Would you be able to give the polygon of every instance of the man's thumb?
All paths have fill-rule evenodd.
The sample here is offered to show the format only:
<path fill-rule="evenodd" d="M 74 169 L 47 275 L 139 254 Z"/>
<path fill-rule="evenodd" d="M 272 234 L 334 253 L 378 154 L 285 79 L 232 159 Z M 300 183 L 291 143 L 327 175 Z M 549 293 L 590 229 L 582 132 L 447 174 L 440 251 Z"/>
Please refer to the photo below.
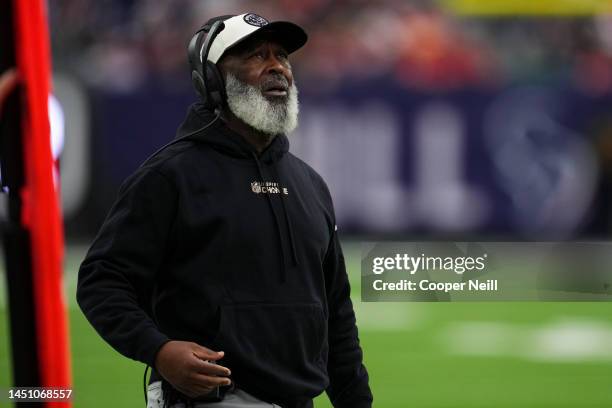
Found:
<path fill-rule="evenodd" d="M 215 361 L 220 359 L 224 357 L 224 353 L 223 351 L 217 352 L 209 349 L 200 345 L 196 344 L 196 346 L 194 349 L 194 354 L 199 358 L 203 360 L 210 360 Z"/>

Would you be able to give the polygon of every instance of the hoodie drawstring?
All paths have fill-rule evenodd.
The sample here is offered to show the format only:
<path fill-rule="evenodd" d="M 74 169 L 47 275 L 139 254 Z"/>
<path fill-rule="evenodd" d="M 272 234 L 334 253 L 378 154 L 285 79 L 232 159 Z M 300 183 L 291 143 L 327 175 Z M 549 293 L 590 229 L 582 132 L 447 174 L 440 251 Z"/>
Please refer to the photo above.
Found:
<path fill-rule="evenodd" d="M 296 266 L 299 264 L 296 250 L 295 246 L 295 242 L 293 230 L 291 221 L 286 207 L 285 200 L 281 198 L 282 205 L 286 223 L 289 235 L 290 245 L 292 251 L 292 255 L 293 265 Z M 275 174 L 276 178 L 280 182 L 280 178 L 277 171 L 273 165 L 273 170 Z"/>
<path fill-rule="evenodd" d="M 281 266 L 280 279 L 282 283 L 286 282 L 286 269 L 288 268 L 287 261 L 286 263 L 288 257 L 286 256 L 283 244 L 283 240 L 279 217 L 277 212 L 273 204 L 271 199 L 270 194 L 265 194 L 266 197 L 273 214 L 278 235 L 280 247 L 281 247 Z M 262 182 L 265 182 L 262 169 L 261 164 L 255 152 L 252 152 L 253 159 L 254 159 L 257 166 L 259 176 Z M 285 218 L 286 216 L 286 211 L 285 207 L 282 208 L 285 209 Z"/>

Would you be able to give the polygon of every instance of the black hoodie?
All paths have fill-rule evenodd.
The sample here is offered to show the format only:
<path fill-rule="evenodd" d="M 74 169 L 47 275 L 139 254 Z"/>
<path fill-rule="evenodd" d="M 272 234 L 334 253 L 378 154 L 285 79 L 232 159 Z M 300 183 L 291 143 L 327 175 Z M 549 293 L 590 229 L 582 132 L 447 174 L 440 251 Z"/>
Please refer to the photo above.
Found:
<path fill-rule="evenodd" d="M 221 364 L 231 369 L 233 382 L 239 387 L 259 398 L 285 406 L 309 406 L 312 398 L 326 390 L 335 407 L 370 407 L 372 401 L 367 372 L 363 364 L 344 260 L 337 236 L 331 196 L 323 180 L 313 169 L 290 153 L 286 136 L 280 134 L 260 156 L 240 135 L 233 132 L 219 120 L 203 131 L 197 131 L 213 119 L 212 113 L 195 103 L 179 129 L 177 137 L 191 136 L 166 148 L 147 161 L 121 185 L 118 197 L 80 268 L 77 293 L 78 303 L 91 324 L 110 345 L 126 356 L 153 366 L 157 351 L 168 340 L 192 341 L 215 350 L 226 351 Z"/>

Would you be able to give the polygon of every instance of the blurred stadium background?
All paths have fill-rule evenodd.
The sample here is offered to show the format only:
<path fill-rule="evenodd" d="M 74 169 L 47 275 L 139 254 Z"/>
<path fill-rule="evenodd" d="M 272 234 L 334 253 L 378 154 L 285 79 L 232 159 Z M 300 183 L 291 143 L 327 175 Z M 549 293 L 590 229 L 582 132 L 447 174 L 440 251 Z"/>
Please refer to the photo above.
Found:
<path fill-rule="evenodd" d="M 59 105 L 52 130 L 63 137 L 55 150 L 60 156 L 66 239 L 66 293 L 69 303 L 76 407 L 142 406 L 142 365 L 123 358 L 98 338 L 74 303 L 76 272 L 88 245 L 107 212 L 123 179 L 157 148 L 172 139 L 188 105 L 194 100 L 186 60 L 186 45 L 195 29 L 211 16 L 252 11 L 273 19 L 289 19 L 303 25 L 310 34 L 309 44 L 292 58 L 301 100 L 301 124 L 291 139 L 292 151 L 316 168 L 330 184 L 347 254 L 361 337 L 378 407 L 612 407 L 612 306 L 608 303 L 468 303 L 462 304 L 362 303 L 359 298 L 359 241 L 365 239 L 541 240 L 574 239 L 609 240 L 612 229 L 612 5 L 607 0 L 509 1 L 496 0 L 382 1 L 342 0 L 275 1 L 121 0 L 49 0 L 55 94 Z M 7 387 L 11 380 L 5 286 L 0 287 L 0 387 Z M 330 406 L 325 397 L 317 400 L 317 407 Z"/>

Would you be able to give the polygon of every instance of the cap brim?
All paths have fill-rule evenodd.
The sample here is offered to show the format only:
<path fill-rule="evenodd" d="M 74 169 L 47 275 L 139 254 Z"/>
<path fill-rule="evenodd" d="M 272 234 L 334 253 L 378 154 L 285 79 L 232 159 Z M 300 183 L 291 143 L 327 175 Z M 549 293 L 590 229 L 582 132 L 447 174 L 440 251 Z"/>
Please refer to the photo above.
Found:
<path fill-rule="evenodd" d="M 253 33 L 253 35 L 263 32 L 268 32 L 272 34 L 274 39 L 278 41 L 285 49 L 289 54 L 301 48 L 307 41 L 308 37 L 305 31 L 299 26 L 293 23 L 285 21 L 275 21 L 277 22 L 272 22 L 264 26 L 259 30 Z"/>
<path fill-rule="evenodd" d="M 299 26 L 293 23 L 285 21 L 276 21 L 267 24 L 249 34 L 230 46 L 229 48 L 225 50 L 224 54 L 248 40 L 262 35 L 266 35 L 270 38 L 276 41 L 283 46 L 288 53 L 292 53 L 302 47 L 307 41 L 308 37 L 305 31 Z"/>

